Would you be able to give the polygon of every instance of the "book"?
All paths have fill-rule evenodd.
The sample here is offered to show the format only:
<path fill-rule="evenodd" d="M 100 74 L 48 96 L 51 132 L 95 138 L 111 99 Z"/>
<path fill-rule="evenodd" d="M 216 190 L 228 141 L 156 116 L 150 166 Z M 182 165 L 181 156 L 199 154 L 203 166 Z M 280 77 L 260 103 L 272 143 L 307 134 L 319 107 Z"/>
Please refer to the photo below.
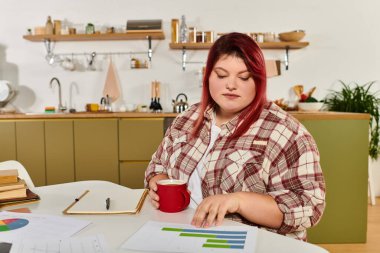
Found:
<path fill-rule="evenodd" d="M 83 193 L 77 198 L 74 198 L 74 202 L 67 207 L 63 212 L 65 214 L 135 214 L 140 212 L 146 197 L 149 191 L 148 189 L 131 189 L 122 187 L 118 190 L 112 191 L 111 193 L 106 189 L 87 190 Z"/>
<path fill-rule="evenodd" d="M 5 199 L 0 200 L 0 208 L 7 206 L 16 205 L 22 204 L 35 202 L 40 200 L 40 199 L 39 195 L 33 192 L 29 189 L 26 189 L 26 197 L 17 198 Z"/>
<path fill-rule="evenodd" d="M 17 189 L 25 188 L 26 186 L 26 184 L 24 180 L 19 178 L 18 177 L 18 181 L 15 183 L 8 183 L 0 184 L 0 192 L 5 191 L 7 191 Z"/>
<path fill-rule="evenodd" d="M 9 190 L 5 191 L 1 191 L 0 194 L 0 200 L 9 199 L 19 198 L 23 198 L 27 196 L 26 191 L 27 188 L 25 186 L 24 188 Z"/>
<path fill-rule="evenodd" d="M 18 170 L 16 169 L 12 169 L 8 170 L 0 170 L 0 184 L 7 183 L 16 183 L 18 180 Z"/>
<path fill-rule="evenodd" d="M 144 31 L 153 30 L 162 30 L 162 20 L 160 19 L 153 19 L 151 20 L 127 20 L 127 28 L 126 26 L 127 31 L 136 30 Z"/>

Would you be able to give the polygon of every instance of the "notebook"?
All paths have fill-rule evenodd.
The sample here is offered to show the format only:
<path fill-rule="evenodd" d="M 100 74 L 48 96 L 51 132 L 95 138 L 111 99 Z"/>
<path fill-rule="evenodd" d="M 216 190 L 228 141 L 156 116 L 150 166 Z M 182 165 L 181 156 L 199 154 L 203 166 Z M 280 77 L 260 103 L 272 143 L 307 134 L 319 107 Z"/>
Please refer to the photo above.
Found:
<path fill-rule="evenodd" d="M 65 214 L 135 214 L 139 212 L 142 207 L 149 190 L 147 189 L 131 189 L 122 187 L 117 190 L 112 190 L 112 192 L 106 189 L 101 189 L 87 190 L 83 192 L 80 196 L 74 199 L 73 203 L 68 206 L 63 212 Z M 107 209 L 107 200 L 109 197 L 109 209 Z"/>

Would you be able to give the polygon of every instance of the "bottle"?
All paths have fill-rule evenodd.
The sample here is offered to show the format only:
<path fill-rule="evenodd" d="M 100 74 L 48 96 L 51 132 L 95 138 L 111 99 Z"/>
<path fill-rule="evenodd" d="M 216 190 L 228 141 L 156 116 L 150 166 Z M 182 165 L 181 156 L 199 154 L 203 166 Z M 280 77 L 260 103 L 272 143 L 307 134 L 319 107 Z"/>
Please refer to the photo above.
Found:
<path fill-rule="evenodd" d="M 51 18 L 51 16 L 48 16 L 47 21 L 45 27 L 45 34 L 48 35 L 53 35 L 54 28 L 53 25 Z"/>
<path fill-rule="evenodd" d="M 185 19 L 185 15 L 182 15 L 181 19 L 180 32 L 180 41 L 181 43 L 185 43 L 188 42 L 188 31 Z"/>

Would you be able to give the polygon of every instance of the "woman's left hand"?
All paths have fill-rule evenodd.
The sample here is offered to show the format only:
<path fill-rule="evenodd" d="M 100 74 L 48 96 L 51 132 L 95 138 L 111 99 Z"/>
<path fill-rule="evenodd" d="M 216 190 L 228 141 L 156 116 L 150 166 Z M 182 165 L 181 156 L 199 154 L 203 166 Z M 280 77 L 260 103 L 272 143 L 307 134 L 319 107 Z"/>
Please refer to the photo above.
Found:
<path fill-rule="evenodd" d="M 191 224 L 197 227 L 208 227 L 214 225 L 220 225 L 224 218 L 227 213 L 236 213 L 239 209 L 239 199 L 235 193 L 231 193 L 229 194 L 221 194 L 207 197 L 201 202 L 197 208 L 193 218 Z"/>

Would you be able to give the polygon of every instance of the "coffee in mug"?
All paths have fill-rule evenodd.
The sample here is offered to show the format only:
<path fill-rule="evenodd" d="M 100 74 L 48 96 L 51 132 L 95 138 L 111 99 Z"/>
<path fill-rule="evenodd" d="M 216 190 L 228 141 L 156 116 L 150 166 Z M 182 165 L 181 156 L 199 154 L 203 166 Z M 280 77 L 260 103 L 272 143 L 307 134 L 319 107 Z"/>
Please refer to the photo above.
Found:
<path fill-rule="evenodd" d="M 171 213 L 175 212 L 179 212 L 185 209 L 189 205 L 190 201 L 190 195 L 187 189 L 187 184 L 185 181 L 181 180 L 169 179 L 164 180 L 157 181 L 157 193 L 159 197 L 159 210 Z"/>

